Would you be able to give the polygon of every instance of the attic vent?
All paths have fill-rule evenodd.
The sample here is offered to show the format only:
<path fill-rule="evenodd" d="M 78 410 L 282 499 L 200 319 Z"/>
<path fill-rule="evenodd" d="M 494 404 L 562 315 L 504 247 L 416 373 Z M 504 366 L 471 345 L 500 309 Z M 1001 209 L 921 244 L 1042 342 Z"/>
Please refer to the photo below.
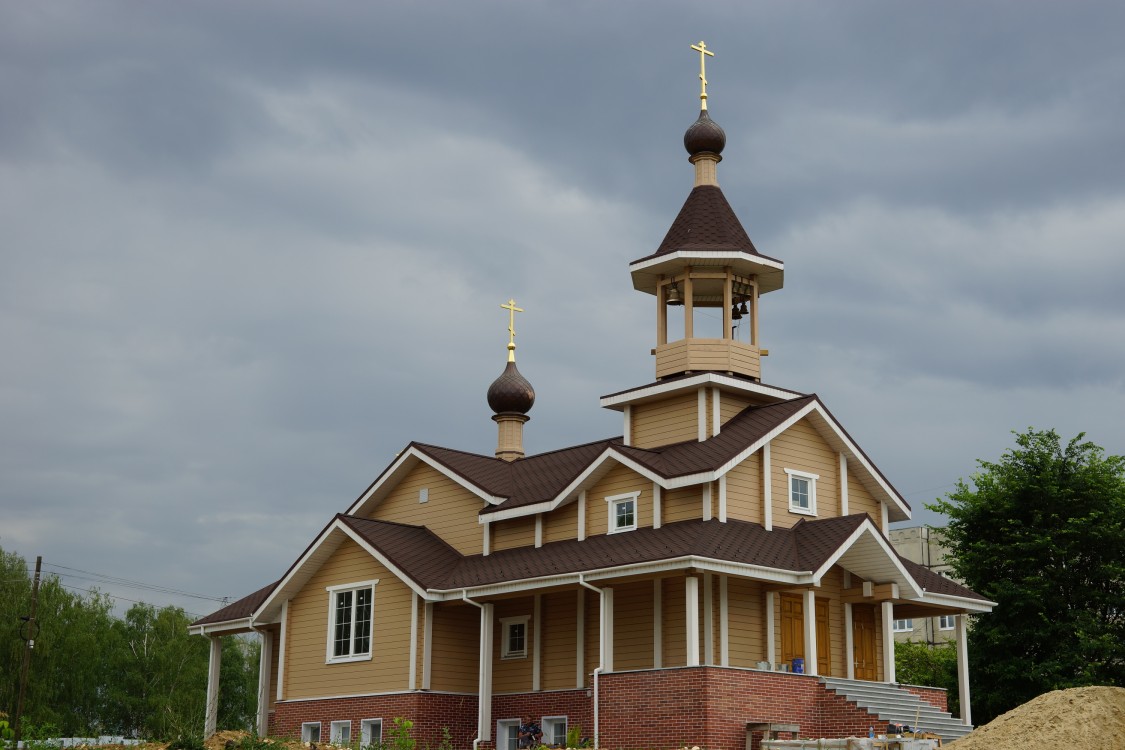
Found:
<path fill-rule="evenodd" d="M 419 498 L 418 503 L 424 503 L 428 502 L 428 488 L 421 488 L 419 491 Z"/>

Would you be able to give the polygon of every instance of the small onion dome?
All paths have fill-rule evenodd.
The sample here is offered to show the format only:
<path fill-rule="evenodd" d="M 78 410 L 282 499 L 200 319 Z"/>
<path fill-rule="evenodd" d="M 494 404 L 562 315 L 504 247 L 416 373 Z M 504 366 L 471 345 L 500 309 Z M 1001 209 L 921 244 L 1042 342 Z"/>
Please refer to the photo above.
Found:
<path fill-rule="evenodd" d="M 504 371 L 490 386 L 487 393 L 487 400 L 490 407 L 496 414 L 507 413 L 526 414 L 533 406 L 535 398 L 535 392 L 529 381 L 518 371 L 515 362 L 509 360 Z"/>
<path fill-rule="evenodd" d="M 690 156 L 705 152 L 721 154 L 725 144 L 726 138 L 724 130 L 710 118 L 707 110 L 702 110 L 697 121 L 688 128 L 684 136 L 684 145 Z"/>

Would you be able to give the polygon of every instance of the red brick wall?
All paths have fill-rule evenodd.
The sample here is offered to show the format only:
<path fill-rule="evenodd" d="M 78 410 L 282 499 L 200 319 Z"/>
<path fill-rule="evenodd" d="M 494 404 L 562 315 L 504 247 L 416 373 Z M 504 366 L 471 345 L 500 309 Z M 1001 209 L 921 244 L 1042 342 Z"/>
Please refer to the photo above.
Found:
<path fill-rule="evenodd" d="M 947 690 L 940 688 L 906 685 L 901 685 L 902 688 L 919 697 L 924 701 L 944 712 L 948 712 L 948 699 Z"/>

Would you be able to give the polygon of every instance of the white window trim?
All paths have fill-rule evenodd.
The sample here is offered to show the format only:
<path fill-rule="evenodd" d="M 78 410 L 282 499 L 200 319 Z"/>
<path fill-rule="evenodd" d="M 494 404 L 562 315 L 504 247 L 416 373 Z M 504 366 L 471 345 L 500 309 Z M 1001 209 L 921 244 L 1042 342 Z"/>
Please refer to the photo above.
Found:
<path fill-rule="evenodd" d="M 376 744 L 371 737 L 370 727 L 375 726 L 379 726 L 379 738 L 378 743 L 382 744 L 382 718 L 369 718 L 360 720 L 360 739 L 361 747 L 365 747 L 372 744 Z"/>
<path fill-rule="evenodd" d="M 938 617 L 939 630 L 944 631 L 951 631 L 956 629 L 956 615 L 943 615 Z M 949 626 L 945 625 L 941 622 L 947 617 L 951 623 Z"/>
<path fill-rule="evenodd" d="M 307 743 L 314 742 L 319 743 L 321 740 L 321 722 L 303 722 L 301 725 L 301 741 Z M 312 727 L 316 727 L 317 733 L 316 739 L 313 739 L 306 734 L 306 729 L 311 729 Z"/>
<path fill-rule="evenodd" d="M 568 727 L 568 720 L 567 716 L 543 716 L 539 723 L 543 733 L 544 744 L 552 745 L 559 744 L 565 747 L 565 740 Z M 562 743 L 556 743 L 554 736 L 549 736 L 547 729 L 549 724 L 559 723 L 560 721 L 563 727 L 562 736 Z"/>
<path fill-rule="evenodd" d="M 813 516 L 817 516 L 816 505 L 816 483 L 819 478 L 819 475 L 792 469 L 785 468 L 784 471 L 787 475 L 787 492 L 789 499 L 789 512 Z M 795 477 L 807 480 L 809 484 L 809 506 L 807 509 L 794 504 L 792 484 L 792 477 Z"/>
<path fill-rule="evenodd" d="M 608 521 L 608 534 L 621 533 L 636 530 L 638 527 L 639 505 L 638 498 L 639 500 L 640 491 L 606 497 Z M 616 505 L 620 503 L 629 501 L 633 502 L 633 522 L 632 526 L 616 527 Z"/>
<path fill-rule="evenodd" d="M 893 632 L 897 633 L 912 632 L 914 629 L 912 618 L 902 618 L 893 620 Z M 909 624 L 900 628 L 900 623 L 907 623 Z"/>
<path fill-rule="evenodd" d="M 374 593 L 380 579 L 372 579 L 366 581 L 335 585 L 325 587 L 328 597 L 328 623 L 326 649 L 326 663 L 330 664 L 363 661 L 371 661 L 374 642 L 373 625 L 375 617 Z M 362 654 L 350 654 L 346 656 L 334 656 L 333 652 L 336 621 L 335 595 L 339 592 L 350 590 L 361 590 L 367 588 L 371 589 L 371 617 L 369 625 L 369 651 Z"/>
<path fill-rule="evenodd" d="M 516 744 L 518 748 L 518 730 L 521 725 L 522 720 L 518 718 L 514 719 L 501 719 L 496 722 L 496 739 L 495 746 L 497 750 L 507 750 L 506 743 L 504 747 L 501 747 L 501 743 L 504 727 L 516 727 L 517 737 Z"/>
<path fill-rule="evenodd" d="M 504 618 L 500 618 L 501 628 L 501 660 L 507 660 L 526 659 L 531 651 L 528 647 L 531 634 L 529 626 L 530 615 Z M 523 652 L 511 652 L 508 650 L 509 640 L 509 627 L 521 623 L 524 627 L 524 648 Z"/>
<path fill-rule="evenodd" d="M 330 722 L 330 735 L 329 744 L 338 745 L 351 745 L 351 720 L 334 720 Z M 338 730 L 347 727 L 348 735 L 346 739 L 339 736 Z"/>

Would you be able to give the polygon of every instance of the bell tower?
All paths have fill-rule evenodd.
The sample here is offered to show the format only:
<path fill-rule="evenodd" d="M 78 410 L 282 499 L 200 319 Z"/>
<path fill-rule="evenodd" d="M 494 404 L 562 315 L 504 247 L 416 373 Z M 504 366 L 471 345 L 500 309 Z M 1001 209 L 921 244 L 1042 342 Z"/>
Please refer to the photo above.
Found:
<path fill-rule="evenodd" d="M 782 288 L 784 263 L 759 253 L 720 189 L 716 170 L 727 138 L 722 128 L 710 118 L 707 107 L 705 59 L 713 54 L 703 42 L 691 47 L 700 54 L 701 110 L 698 118 L 687 130 L 683 138 L 689 161 L 694 167 L 694 187 L 656 252 L 629 264 L 634 288 L 656 297 L 656 376 L 658 380 L 689 373 L 714 372 L 761 380 L 760 358 L 769 353 L 760 346 L 758 304 L 760 295 Z"/>

